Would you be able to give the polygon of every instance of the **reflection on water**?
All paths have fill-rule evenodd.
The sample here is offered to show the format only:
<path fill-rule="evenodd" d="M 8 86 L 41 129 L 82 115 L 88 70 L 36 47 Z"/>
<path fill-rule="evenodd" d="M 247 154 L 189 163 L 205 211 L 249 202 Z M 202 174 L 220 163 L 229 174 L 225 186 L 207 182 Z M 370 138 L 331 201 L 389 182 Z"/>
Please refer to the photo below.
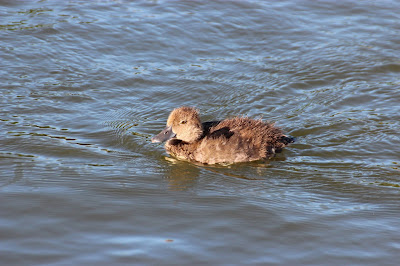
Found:
<path fill-rule="evenodd" d="M 192 264 L 353 264 L 396 264 L 399 250 L 398 218 L 400 121 L 399 66 L 398 1 L 364 2 L 344 1 L 336 2 L 295 1 L 263 2 L 246 1 L 206 2 L 121 1 L 53 2 L 2 1 L 0 5 L 0 46 L 2 87 L 0 94 L 0 213 L 2 263 L 9 265 L 38 264 Z M 203 122 L 243 115 L 274 122 L 298 140 L 281 154 L 269 161 L 221 166 L 204 166 L 174 159 L 166 154 L 162 146 L 152 144 L 149 139 L 164 126 L 166 118 L 172 109 L 181 105 L 194 106 L 201 110 Z"/>
<path fill-rule="evenodd" d="M 180 161 L 170 157 L 164 157 L 169 162 L 169 166 L 166 170 L 165 177 L 168 183 L 168 188 L 173 191 L 183 191 L 193 189 L 195 186 L 201 171 L 200 168 L 185 162 Z"/>

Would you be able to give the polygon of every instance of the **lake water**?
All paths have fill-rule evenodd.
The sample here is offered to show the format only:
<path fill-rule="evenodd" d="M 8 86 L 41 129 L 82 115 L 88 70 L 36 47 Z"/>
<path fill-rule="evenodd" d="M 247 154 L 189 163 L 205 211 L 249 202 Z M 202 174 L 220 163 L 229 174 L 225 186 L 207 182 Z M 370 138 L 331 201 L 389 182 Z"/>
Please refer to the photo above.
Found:
<path fill-rule="evenodd" d="M 0 1 L 0 8 L 0 204 L 0 259 L 2 265 L 133 265 L 243 265 L 398 265 L 400 254 L 400 1 L 176 1 L 44 1 Z M 150 138 L 162 129 L 171 110 L 181 105 L 196 106 L 201 112 L 203 121 L 221 119 L 242 115 L 273 121 L 298 140 L 273 160 L 224 166 L 204 166 L 176 160 L 167 155 L 161 145 L 151 143 Z"/>

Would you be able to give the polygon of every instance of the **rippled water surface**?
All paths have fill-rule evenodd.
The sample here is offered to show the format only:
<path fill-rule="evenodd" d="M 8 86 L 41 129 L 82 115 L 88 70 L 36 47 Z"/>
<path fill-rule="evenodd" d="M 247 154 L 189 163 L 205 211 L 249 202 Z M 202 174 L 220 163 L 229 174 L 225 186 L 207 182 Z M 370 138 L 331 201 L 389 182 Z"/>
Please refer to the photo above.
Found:
<path fill-rule="evenodd" d="M 0 249 L 1 265 L 55 264 L 59 265 L 180 264 L 253 264 L 398 265 L 400 249 L 400 1 L 231 1 L 0 1 L 0 174 Z M 274 121 L 298 141 L 271 161 L 223 166 L 202 166 L 169 158 L 161 145 L 150 144 L 150 138 L 162 129 L 171 110 L 182 105 L 197 106 L 204 121 L 242 115 Z"/>

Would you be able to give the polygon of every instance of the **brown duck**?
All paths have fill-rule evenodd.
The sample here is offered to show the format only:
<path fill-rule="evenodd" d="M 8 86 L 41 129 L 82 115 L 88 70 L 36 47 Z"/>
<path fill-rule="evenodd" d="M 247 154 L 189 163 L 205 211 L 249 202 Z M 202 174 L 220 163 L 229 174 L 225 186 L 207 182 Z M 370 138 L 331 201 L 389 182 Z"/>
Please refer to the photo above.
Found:
<path fill-rule="evenodd" d="M 275 127 L 273 123 L 268 123 L 244 117 L 237 117 L 220 121 L 205 122 L 201 123 L 198 111 L 190 107 L 181 107 L 173 110 L 168 118 L 166 128 L 151 139 L 153 143 L 166 141 L 165 148 L 168 153 L 180 159 L 198 162 L 205 164 L 227 164 L 252 161 L 270 158 L 290 143 L 294 142 L 294 138 L 285 135 L 280 128 Z"/>

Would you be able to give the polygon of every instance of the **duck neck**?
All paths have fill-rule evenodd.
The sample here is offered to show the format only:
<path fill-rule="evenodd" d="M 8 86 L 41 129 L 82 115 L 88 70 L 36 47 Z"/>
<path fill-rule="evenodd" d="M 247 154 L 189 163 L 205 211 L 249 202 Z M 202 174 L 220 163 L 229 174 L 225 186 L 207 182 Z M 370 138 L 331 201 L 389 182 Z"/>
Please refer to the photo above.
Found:
<path fill-rule="evenodd" d="M 203 131 L 202 127 L 193 127 L 191 128 L 185 132 L 184 136 L 181 137 L 182 140 L 188 143 L 190 143 L 194 142 L 198 140 L 202 137 L 203 133 Z"/>

